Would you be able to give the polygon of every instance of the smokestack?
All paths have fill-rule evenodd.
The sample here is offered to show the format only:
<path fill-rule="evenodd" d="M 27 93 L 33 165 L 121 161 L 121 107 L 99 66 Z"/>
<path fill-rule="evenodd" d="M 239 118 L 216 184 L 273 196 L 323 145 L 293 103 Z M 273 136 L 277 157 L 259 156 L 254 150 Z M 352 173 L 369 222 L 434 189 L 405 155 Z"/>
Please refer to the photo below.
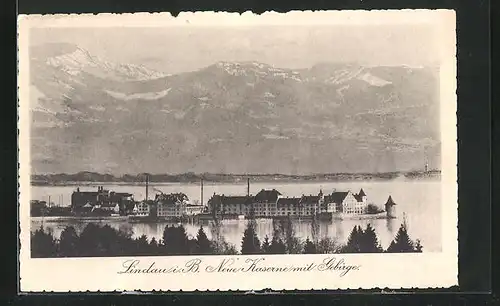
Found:
<path fill-rule="evenodd" d="M 204 188 L 203 183 L 203 179 L 202 177 L 200 182 L 202 183 L 200 184 L 201 190 L 201 198 L 200 202 L 202 206 L 203 205 L 204 199 L 203 200 L 204 195 L 203 194 L 204 190 L 203 190 Z"/>
<path fill-rule="evenodd" d="M 247 196 L 251 195 L 250 194 L 250 178 L 247 178 Z"/>
<path fill-rule="evenodd" d="M 146 201 L 148 201 L 148 190 L 149 180 L 149 176 L 150 175 L 146 174 Z"/>

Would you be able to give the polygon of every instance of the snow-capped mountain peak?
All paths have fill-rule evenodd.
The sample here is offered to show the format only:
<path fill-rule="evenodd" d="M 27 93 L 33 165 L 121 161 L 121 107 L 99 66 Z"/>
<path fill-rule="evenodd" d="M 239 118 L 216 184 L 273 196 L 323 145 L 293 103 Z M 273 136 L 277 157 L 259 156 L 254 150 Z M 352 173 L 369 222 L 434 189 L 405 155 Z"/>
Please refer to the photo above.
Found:
<path fill-rule="evenodd" d="M 45 60 L 45 64 L 58 69 L 74 76 L 80 75 L 82 73 L 88 73 L 103 78 L 108 78 L 120 81 L 140 81 L 160 78 L 166 76 L 166 74 L 152 70 L 142 65 L 124 64 L 120 64 L 107 61 L 91 54 L 86 50 L 77 46 L 75 46 L 74 50 L 53 56 L 47 57 Z"/>
<path fill-rule="evenodd" d="M 47 58 L 45 62 L 47 65 L 58 68 L 72 75 L 77 75 L 81 73 L 86 67 L 94 67 L 98 65 L 87 51 L 80 48 L 77 48 L 75 51 L 52 57 Z"/>

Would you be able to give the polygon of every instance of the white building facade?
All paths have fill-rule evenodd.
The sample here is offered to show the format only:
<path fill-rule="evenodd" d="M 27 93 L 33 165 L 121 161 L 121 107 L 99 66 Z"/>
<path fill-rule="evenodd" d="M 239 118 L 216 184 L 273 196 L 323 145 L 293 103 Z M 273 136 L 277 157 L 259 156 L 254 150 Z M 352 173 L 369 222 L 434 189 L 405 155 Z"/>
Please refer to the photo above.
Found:
<path fill-rule="evenodd" d="M 293 216 L 312 216 L 316 214 L 326 213 L 350 215 L 367 213 L 367 196 L 362 189 L 356 194 L 349 191 L 338 192 L 336 191 L 324 196 L 322 191 L 317 195 L 303 195 L 300 197 L 285 197 L 276 190 L 272 190 L 261 190 L 256 196 L 232 196 L 218 195 L 214 194 L 208 203 L 210 212 L 215 212 L 224 215 L 242 215 L 249 216 L 253 210 L 254 216 L 263 218 L 270 217 Z"/>
<path fill-rule="evenodd" d="M 138 202 L 134 207 L 133 211 L 134 215 L 139 216 L 145 217 L 150 215 L 150 206 L 148 203 L 144 202 Z"/>

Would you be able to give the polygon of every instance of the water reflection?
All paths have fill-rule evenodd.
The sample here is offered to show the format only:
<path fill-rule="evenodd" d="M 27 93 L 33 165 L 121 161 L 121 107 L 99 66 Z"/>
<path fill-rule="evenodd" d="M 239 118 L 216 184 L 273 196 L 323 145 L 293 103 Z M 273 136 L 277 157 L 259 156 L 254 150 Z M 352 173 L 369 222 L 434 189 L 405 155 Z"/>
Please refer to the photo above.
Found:
<path fill-rule="evenodd" d="M 393 219 L 387 219 L 386 221 L 386 225 L 388 232 L 395 232 L 395 220 Z"/>

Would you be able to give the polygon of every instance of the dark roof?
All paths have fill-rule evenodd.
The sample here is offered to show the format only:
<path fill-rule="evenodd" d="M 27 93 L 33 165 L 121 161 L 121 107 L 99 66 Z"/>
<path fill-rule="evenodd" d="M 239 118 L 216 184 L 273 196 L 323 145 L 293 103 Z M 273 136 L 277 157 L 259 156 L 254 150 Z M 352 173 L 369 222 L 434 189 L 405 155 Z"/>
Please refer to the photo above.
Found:
<path fill-rule="evenodd" d="M 277 206 L 293 205 L 297 205 L 300 204 L 301 198 L 279 198 L 277 201 Z"/>
<path fill-rule="evenodd" d="M 366 196 L 366 195 L 363 189 L 361 188 L 360 192 L 357 194 L 360 196 Z"/>
<path fill-rule="evenodd" d="M 359 202 L 362 202 L 362 195 L 360 194 L 354 194 L 355 199 Z"/>
<path fill-rule="evenodd" d="M 252 197 L 244 196 L 234 196 L 216 195 L 214 194 L 209 200 L 208 202 L 212 204 L 220 204 L 224 205 L 239 204 L 250 204 L 252 199 Z"/>
<path fill-rule="evenodd" d="M 332 194 L 325 196 L 325 203 L 335 203 L 339 204 L 342 203 L 345 198 L 348 194 L 348 192 L 333 192 Z"/>
<path fill-rule="evenodd" d="M 239 204 L 246 204 L 251 203 L 251 197 L 245 196 L 228 196 L 222 195 L 220 199 L 221 199 L 221 203 L 224 205 Z"/>
<path fill-rule="evenodd" d="M 177 202 L 181 202 L 184 200 L 188 200 L 187 196 L 186 195 L 182 193 L 178 193 L 166 194 L 161 193 L 156 195 L 155 198 L 156 201 L 169 202 L 173 203 Z"/>
<path fill-rule="evenodd" d="M 111 194 L 109 197 L 110 201 L 113 201 L 118 202 L 122 200 L 127 197 L 132 196 L 132 194 L 124 193 L 114 193 L 116 194 Z"/>
<path fill-rule="evenodd" d="M 255 200 L 261 202 L 267 201 L 270 202 L 276 202 L 278 198 L 278 196 L 282 195 L 280 192 L 275 189 L 270 190 L 266 190 L 262 189 L 255 197 Z"/>
<path fill-rule="evenodd" d="M 318 203 L 320 198 L 319 196 L 315 196 L 311 195 L 307 196 L 304 195 L 303 197 L 302 195 L 301 202 L 306 203 Z"/>
<path fill-rule="evenodd" d="M 389 197 L 385 205 L 395 205 L 397 204 L 393 201 L 392 196 L 389 196 Z"/>

